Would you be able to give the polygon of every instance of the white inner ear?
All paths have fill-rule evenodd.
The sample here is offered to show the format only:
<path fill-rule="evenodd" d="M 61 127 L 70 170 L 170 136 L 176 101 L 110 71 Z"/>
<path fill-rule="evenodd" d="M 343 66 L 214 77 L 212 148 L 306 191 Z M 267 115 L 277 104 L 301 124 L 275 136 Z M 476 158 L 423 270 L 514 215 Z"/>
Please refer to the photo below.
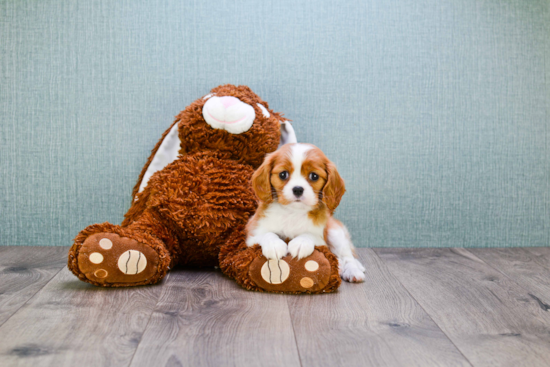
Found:
<path fill-rule="evenodd" d="M 265 118 L 269 118 L 270 117 L 270 113 L 269 112 L 262 104 L 258 103 L 257 104 L 260 109 L 261 109 L 262 113 Z"/>
<path fill-rule="evenodd" d="M 297 140 L 295 132 L 289 121 L 283 120 L 280 125 L 281 137 L 280 141 L 279 148 L 283 145 L 291 143 L 297 143 Z"/>
<path fill-rule="evenodd" d="M 147 169 L 144 175 L 138 192 L 142 192 L 147 185 L 148 181 L 154 173 L 162 169 L 175 160 L 178 156 L 181 144 L 178 132 L 178 123 L 175 123 L 162 142 L 153 159 Z"/>

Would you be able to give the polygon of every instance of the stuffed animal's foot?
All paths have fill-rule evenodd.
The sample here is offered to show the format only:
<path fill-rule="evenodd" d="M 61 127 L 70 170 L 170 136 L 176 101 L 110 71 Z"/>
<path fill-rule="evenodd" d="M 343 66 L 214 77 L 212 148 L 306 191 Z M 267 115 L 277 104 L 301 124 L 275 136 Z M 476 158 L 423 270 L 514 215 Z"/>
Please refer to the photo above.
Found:
<path fill-rule="evenodd" d="M 330 262 L 324 254 L 316 249 L 311 255 L 301 259 L 288 255 L 279 260 L 273 259 L 268 260 L 263 256 L 257 258 L 253 260 L 249 268 L 249 276 L 259 288 L 270 292 L 293 293 L 322 293 L 329 283 L 334 272 Z M 340 284 L 338 277 L 336 287 Z"/>
<path fill-rule="evenodd" d="M 142 284 L 155 283 L 159 278 L 159 254 L 151 247 L 134 239 L 123 237 L 115 233 L 97 233 L 86 238 L 78 252 L 78 269 L 87 279 L 90 283 L 108 286 L 128 286 Z"/>

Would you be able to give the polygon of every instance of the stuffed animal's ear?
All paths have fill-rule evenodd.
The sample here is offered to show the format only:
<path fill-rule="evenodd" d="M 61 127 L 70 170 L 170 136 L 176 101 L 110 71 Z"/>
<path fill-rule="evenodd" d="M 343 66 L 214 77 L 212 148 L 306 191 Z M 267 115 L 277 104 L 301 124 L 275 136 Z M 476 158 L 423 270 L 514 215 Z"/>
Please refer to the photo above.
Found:
<path fill-rule="evenodd" d="M 178 124 L 176 121 L 167 132 L 163 136 L 160 143 L 153 151 L 145 171 L 142 171 L 142 177 L 139 183 L 139 188 L 138 193 L 143 191 L 152 175 L 174 161 L 178 156 L 181 145 L 181 142 L 179 138 Z"/>
<path fill-rule="evenodd" d="M 287 120 L 282 120 L 280 124 L 281 138 L 280 137 L 279 149 L 282 145 L 286 144 L 291 143 L 297 143 L 297 140 L 295 132 L 290 122 L 286 121 Z"/>
<path fill-rule="evenodd" d="M 263 202 L 269 203 L 273 201 L 272 189 L 270 180 L 271 176 L 271 171 L 273 167 L 273 163 L 276 152 L 271 154 L 267 155 L 264 161 L 260 167 L 255 171 L 252 177 L 252 186 L 255 193 L 259 200 Z"/>
<path fill-rule="evenodd" d="M 345 192 L 345 185 L 344 181 L 339 174 L 335 166 L 332 162 L 328 161 L 326 164 L 326 170 L 328 177 L 322 192 L 323 196 L 323 200 L 329 209 L 331 213 L 334 211 L 339 204 L 342 197 Z"/>

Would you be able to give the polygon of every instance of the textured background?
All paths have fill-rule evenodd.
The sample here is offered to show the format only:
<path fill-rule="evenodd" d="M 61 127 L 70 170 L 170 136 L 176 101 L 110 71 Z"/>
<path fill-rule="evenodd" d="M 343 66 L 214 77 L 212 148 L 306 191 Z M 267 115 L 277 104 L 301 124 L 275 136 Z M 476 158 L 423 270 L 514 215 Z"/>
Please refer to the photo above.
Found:
<path fill-rule="evenodd" d="M 0 244 L 5 245 L 69 245 L 78 231 L 89 224 L 106 221 L 119 224 L 130 203 L 130 192 L 149 152 L 180 109 L 221 83 L 246 84 L 293 121 L 300 141 L 317 144 L 337 163 L 349 189 L 337 214 L 348 225 L 357 246 L 548 246 L 550 238 L 550 1 L 411 0 L 391 1 L 120 1 L 5 1 L 0 1 Z"/>

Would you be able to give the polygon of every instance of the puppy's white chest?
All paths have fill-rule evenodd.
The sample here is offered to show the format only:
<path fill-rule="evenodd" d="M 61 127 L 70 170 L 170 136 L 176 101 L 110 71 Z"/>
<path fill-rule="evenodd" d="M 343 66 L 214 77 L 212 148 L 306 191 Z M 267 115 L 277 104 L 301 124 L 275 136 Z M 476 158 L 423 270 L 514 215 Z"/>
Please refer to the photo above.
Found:
<path fill-rule="evenodd" d="M 292 239 L 302 234 L 308 233 L 323 238 L 324 227 L 315 225 L 312 220 L 308 217 L 308 209 L 295 208 L 274 203 L 270 205 L 268 209 L 264 213 L 264 217 L 259 220 L 259 226 L 262 230 L 262 232 L 274 232 L 282 238 L 287 238 Z"/>

